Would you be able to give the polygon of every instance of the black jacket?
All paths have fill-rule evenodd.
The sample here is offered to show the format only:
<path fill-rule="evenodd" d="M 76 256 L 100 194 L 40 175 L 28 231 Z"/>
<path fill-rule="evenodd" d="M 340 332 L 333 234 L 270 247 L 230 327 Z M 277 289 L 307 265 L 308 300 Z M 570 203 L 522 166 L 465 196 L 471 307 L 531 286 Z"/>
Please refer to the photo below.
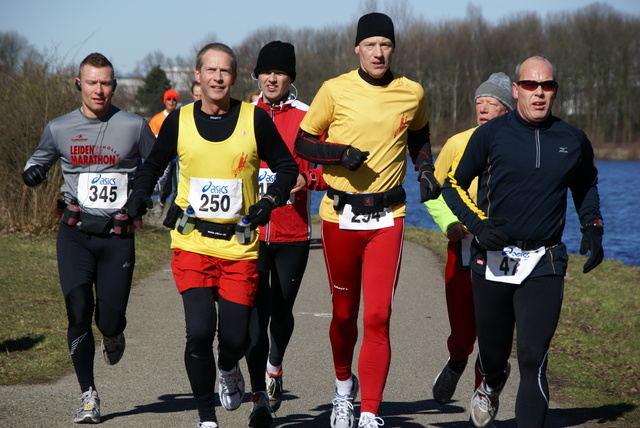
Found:
<path fill-rule="evenodd" d="M 597 184 L 597 171 L 595 167 L 592 146 L 585 133 L 554 116 L 539 124 L 527 123 L 516 110 L 494 119 L 477 129 L 472 136 L 458 163 L 454 162 L 443 189 L 444 199 L 455 214 L 470 230 L 485 218 L 506 219 L 508 223 L 499 227 L 517 246 L 527 242 L 551 247 L 530 276 L 551 275 L 564 275 L 566 271 L 567 255 L 566 248 L 561 242 L 567 206 L 567 189 L 571 190 L 581 225 L 601 217 Z M 483 275 L 485 254 L 476 244 L 472 248 L 472 269 Z M 477 206 L 468 196 L 466 190 L 475 176 L 479 176 Z"/>

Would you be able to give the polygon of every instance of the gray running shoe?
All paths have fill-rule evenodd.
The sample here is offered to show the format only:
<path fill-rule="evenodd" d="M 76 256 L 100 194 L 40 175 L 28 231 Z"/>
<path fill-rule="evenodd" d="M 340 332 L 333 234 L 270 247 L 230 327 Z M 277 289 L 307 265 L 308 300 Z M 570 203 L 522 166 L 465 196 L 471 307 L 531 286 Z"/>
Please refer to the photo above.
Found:
<path fill-rule="evenodd" d="M 266 392 L 261 391 L 253 394 L 251 399 L 252 403 L 252 408 L 250 413 L 248 426 L 254 428 L 269 428 L 273 422 L 272 409 L 269 403 L 269 400 Z"/>
<path fill-rule="evenodd" d="M 357 395 L 359 388 L 359 383 L 356 376 L 352 374 L 353 382 L 352 389 L 348 395 L 342 396 L 336 390 L 335 397 L 332 401 L 333 407 L 331 415 L 331 428 L 353 428 L 355 421 L 353 402 Z"/>
<path fill-rule="evenodd" d="M 433 398 L 440 404 L 444 404 L 450 401 L 456 389 L 459 380 L 462 374 L 464 369 L 458 373 L 457 373 L 450 368 L 449 361 L 447 363 L 435 380 L 432 389 Z M 466 366 L 466 359 L 465 364 Z"/>
<path fill-rule="evenodd" d="M 81 405 L 75 415 L 73 422 L 76 423 L 100 423 L 100 400 L 97 392 L 91 388 L 82 394 L 81 399 Z"/>
<path fill-rule="evenodd" d="M 226 410 L 236 410 L 242 402 L 245 389 L 245 382 L 239 366 L 237 363 L 236 366 L 227 374 L 223 374 L 223 370 L 219 370 L 219 379 L 218 388 L 219 398 L 222 405 Z"/>
<path fill-rule="evenodd" d="M 469 427 L 472 428 L 476 428 L 474 423 L 473 422 L 471 418 L 469 418 Z M 497 428 L 495 424 L 492 423 L 485 428 Z"/>
<path fill-rule="evenodd" d="M 114 365 L 118 363 L 122 357 L 125 350 L 126 344 L 125 338 L 123 333 L 121 333 L 116 336 L 111 338 L 104 336 L 102 341 L 101 346 L 102 351 L 105 362 L 109 365 Z"/>
<path fill-rule="evenodd" d="M 470 407 L 470 414 L 472 422 L 477 428 L 485 428 L 491 426 L 497 414 L 499 407 L 499 396 L 505 386 L 510 373 L 510 365 L 508 362 L 505 371 L 505 378 L 502 384 L 499 388 L 489 391 L 488 391 L 485 379 L 476 390 L 471 400 Z"/>
<path fill-rule="evenodd" d="M 265 377 L 266 383 L 266 387 L 270 405 L 274 412 L 278 410 L 281 404 L 283 393 L 282 371 L 281 369 L 277 376 L 272 376 L 267 371 Z"/>

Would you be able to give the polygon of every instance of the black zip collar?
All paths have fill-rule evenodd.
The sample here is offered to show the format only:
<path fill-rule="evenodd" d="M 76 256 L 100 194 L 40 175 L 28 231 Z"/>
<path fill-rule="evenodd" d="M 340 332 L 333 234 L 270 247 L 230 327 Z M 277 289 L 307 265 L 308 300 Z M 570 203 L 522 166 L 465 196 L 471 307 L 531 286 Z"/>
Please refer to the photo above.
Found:
<path fill-rule="evenodd" d="M 374 86 L 385 86 L 389 84 L 394 80 L 394 75 L 389 68 L 385 73 L 380 79 L 376 79 L 371 76 L 365 71 L 361 68 L 359 68 L 358 71 L 360 77 L 366 82 Z"/>
<path fill-rule="evenodd" d="M 548 117 L 542 122 L 536 123 L 532 123 L 525 120 L 516 109 L 513 112 L 516 119 L 521 125 L 528 128 L 537 129 L 545 129 L 551 127 L 553 123 L 557 121 L 558 119 L 550 113 Z"/>

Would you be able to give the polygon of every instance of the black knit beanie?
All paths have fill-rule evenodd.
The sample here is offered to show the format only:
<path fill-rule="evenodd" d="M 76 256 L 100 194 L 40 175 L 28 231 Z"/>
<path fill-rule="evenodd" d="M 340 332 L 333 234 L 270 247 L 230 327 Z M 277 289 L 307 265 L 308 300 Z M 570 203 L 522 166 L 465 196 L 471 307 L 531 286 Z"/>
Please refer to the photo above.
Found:
<path fill-rule="evenodd" d="M 275 70 L 283 71 L 289 75 L 292 82 L 295 81 L 296 75 L 296 62 L 294 48 L 292 44 L 286 42 L 276 41 L 272 41 L 264 46 L 259 53 L 256 66 L 254 70 L 255 78 L 261 73 L 266 71 Z"/>
<path fill-rule="evenodd" d="M 370 37 L 379 36 L 389 38 L 395 47 L 395 41 L 394 26 L 390 17 L 381 13 L 374 12 L 363 16 L 358 20 L 357 32 L 355 40 L 355 47 L 363 40 Z"/>

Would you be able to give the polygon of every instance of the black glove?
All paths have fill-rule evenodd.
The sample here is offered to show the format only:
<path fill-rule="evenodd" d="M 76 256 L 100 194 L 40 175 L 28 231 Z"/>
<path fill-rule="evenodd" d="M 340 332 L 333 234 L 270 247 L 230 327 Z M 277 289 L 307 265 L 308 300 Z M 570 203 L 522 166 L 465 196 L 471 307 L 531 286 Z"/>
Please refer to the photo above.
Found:
<path fill-rule="evenodd" d="M 492 251 L 497 251 L 502 249 L 509 244 L 509 237 L 495 227 L 506 224 L 506 219 L 483 219 L 470 231 L 475 235 L 476 240 L 482 249 Z"/>
<path fill-rule="evenodd" d="M 589 225 L 580 230 L 583 234 L 579 254 L 584 255 L 590 250 L 590 254 L 589 258 L 583 267 L 583 273 L 588 273 L 602 262 L 604 253 L 602 244 L 603 228 L 595 225 Z"/>
<path fill-rule="evenodd" d="M 441 192 L 441 187 L 439 183 L 435 177 L 433 173 L 433 167 L 430 165 L 426 165 L 420 169 L 418 180 L 420 183 L 420 203 L 430 200 L 438 198 Z"/>
<path fill-rule="evenodd" d="M 150 197 L 143 191 L 139 190 L 136 192 L 131 194 L 128 199 L 127 204 L 127 209 L 130 216 L 134 218 L 138 218 L 146 214 L 148 209 L 150 209 L 153 207 L 153 203 Z"/>
<path fill-rule="evenodd" d="M 341 162 L 342 166 L 351 171 L 357 170 L 365 161 L 369 155 L 368 151 L 364 152 L 352 146 L 348 146 L 344 151 L 341 156 Z"/>
<path fill-rule="evenodd" d="M 48 174 L 48 168 L 44 166 L 40 165 L 33 165 L 23 172 L 22 177 L 25 184 L 29 187 L 35 187 L 39 185 L 47 178 Z"/>
<path fill-rule="evenodd" d="M 268 199 L 263 197 L 255 204 L 249 207 L 248 214 L 246 218 L 249 223 L 258 225 L 259 226 L 265 226 L 269 221 L 270 217 L 270 213 L 274 206 L 272 202 Z"/>

